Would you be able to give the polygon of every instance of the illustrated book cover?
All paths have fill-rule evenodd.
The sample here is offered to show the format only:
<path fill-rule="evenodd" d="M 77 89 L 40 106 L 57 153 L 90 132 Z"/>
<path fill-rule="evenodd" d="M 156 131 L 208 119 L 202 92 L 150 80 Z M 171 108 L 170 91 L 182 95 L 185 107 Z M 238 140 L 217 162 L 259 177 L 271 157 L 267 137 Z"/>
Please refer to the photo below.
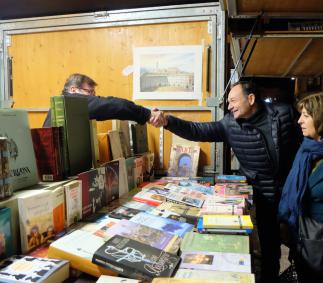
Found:
<path fill-rule="evenodd" d="M 180 268 L 204 270 L 230 271 L 231 272 L 242 272 L 251 273 L 251 261 L 250 254 L 233 253 L 213 252 L 207 252 L 199 251 L 195 252 L 194 251 L 190 252 L 183 252 L 181 255 L 182 260 L 180 266 Z"/>
<path fill-rule="evenodd" d="M 33 146 L 30 129 L 28 121 L 28 116 L 26 110 L 10 109 L 0 109 L 0 136 L 8 138 L 9 159 L 10 179 L 13 191 L 30 186 L 38 183 L 38 175 L 35 156 Z"/>
<path fill-rule="evenodd" d="M 197 175 L 198 165 L 199 161 L 200 147 L 198 146 L 190 146 L 175 144 L 173 144 L 171 148 L 170 158 L 168 172 L 168 176 L 186 176 L 193 177 Z"/>
<path fill-rule="evenodd" d="M 47 283 L 62 282 L 69 277 L 69 265 L 68 261 L 55 259 L 43 258 L 27 256 L 18 256 L 9 258 L 5 264 L 9 264 L 0 270 L 0 282 L 7 283 L 23 282 L 26 283 Z"/>
<path fill-rule="evenodd" d="M 106 191 L 105 196 L 105 200 L 106 204 L 110 203 L 110 202 L 119 198 L 120 177 L 120 175 L 119 168 L 120 170 L 119 160 L 114 160 L 109 162 L 102 165 L 105 169 L 106 179 L 106 183 L 105 187 Z"/>
<path fill-rule="evenodd" d="M 66 226 L 68 227 L 72 224 L 82 219 L 82 182 L 79 180 L 74 180 L 64 185 L 65 193 L 66 215 Z"/>
<path fill-rule="evenodd" d="M 153 228 L 154 228 L 182 237 L 189 231 L 193 230 L 193 225 L 189 224 L 190 223 L 185 223 L 171 219 L 153 215 L 148 213 L 142 212 L 129 219 L 132 221 L 136 223 L 144 225 L 148 225 Z"/>
<path fill-rule="evenodd" d="M 12 255 L 13 253 L 13 244 L 12 233 L 11 212 L 10 208 L 2 207 L 4 208 L 0 208 L 0 261 Z"/>
<path fill-rule="evenodd" d="M 180 248 L 182 252 L 189 251 L 198 251 L 219 252 L 240 253 L 247 254 L 250 252 L 249 243 L 249 236 L 241 235 L 231 235 L 209 234 L 202 234 L 194 232 L 189 232 L 185 234 L 185 235 L 181 243 L 181 247 Z"/>
<path fill-rule="evenodd" d="M 92 261 L 94 263 L 112 270 L 132 279 L 139 279 L 159 277 L 170 277 L 175 271 L 181 259 L 177 256 L 134 240 L 129 239 L 122 236 L 116 235 L 110 239 L 105 243 L 94 253 Z"/>

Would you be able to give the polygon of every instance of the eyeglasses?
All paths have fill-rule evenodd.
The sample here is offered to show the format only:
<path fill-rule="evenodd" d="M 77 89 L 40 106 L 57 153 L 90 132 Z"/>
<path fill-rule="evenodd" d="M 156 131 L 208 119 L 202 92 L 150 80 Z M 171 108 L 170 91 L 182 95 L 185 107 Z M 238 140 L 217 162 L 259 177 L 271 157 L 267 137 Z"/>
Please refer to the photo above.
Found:
<path fill-rule="evenodd" d="M 79 89 L 84 91 L 89 95 L 95 95 L 96 93 L 95 89 L 80 88 Z"/>

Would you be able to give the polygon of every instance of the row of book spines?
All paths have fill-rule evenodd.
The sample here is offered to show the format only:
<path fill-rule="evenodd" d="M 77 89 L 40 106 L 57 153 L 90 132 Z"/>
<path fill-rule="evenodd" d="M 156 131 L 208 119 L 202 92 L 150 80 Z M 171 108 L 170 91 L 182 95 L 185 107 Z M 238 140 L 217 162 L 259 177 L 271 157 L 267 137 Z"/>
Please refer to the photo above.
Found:
<path fill-rule="evenodd" d="M 66 175 L 65 173 L 66 176 L 69 171 L 69 164 L 68 149 L 67 134 L 65 128 L 66 128 L 65 121 L 65 114 L 64 97 L 62 96 L 55 96 L 50 98 L 51 114 L 51 122 L 52 126 L 61 127 L 63 127 L 63 146 L 62 144 L 63 152 L 63 160 L 64 168 Z"/>

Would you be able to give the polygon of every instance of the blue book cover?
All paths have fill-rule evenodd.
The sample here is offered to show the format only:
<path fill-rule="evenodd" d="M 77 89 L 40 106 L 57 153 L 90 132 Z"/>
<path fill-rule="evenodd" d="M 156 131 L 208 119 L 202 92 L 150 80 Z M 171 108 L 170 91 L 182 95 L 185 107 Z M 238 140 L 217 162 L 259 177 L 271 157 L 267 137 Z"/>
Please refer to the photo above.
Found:
<path fill-rule="evenodd" d="M 180 237 L 184 237 L 185 233 L 192 230 L 193 229 L 193 225 L 191 224 L 178 221 L 171 219 L 153 215 L 148 213 L 141 212 L 130 219 L 131 221 L 144 225 L 148 225 L 153 228 L 157 229 L 176 235 Z"/>
<path fill-rule="evenodd" d="M 13 254 L 12 229 L 11 231 L 11 212 L 10 208 L 0 208 L 0 260 L 1 260 L 10 256 Z"/>

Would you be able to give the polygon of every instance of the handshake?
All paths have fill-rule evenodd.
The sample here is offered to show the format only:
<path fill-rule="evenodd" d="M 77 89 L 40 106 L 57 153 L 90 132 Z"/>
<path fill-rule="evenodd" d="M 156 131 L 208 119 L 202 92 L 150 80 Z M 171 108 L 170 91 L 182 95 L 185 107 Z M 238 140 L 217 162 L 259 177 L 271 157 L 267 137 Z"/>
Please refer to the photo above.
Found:
<path fill-rule="evenodd" d="M 151 111 L 151 115 L 149 121 L 149 123 L 156 127 L 168 126 L 167 125 L 168 121 L 167 116 L 164 115 L 163 111 L 158 110 L 157 108 L 153 108 Z"/>

